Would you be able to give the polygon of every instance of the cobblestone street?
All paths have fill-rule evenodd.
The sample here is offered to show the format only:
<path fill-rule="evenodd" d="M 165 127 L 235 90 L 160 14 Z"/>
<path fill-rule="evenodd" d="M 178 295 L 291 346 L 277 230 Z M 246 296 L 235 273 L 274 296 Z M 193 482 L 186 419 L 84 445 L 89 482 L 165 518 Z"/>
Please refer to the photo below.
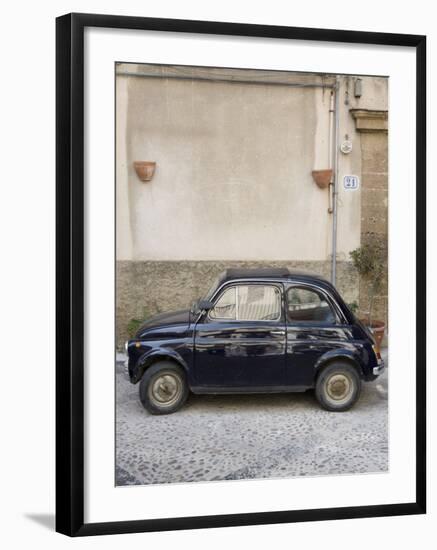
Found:
<path fill-rule="evenodd" d="M 153 416 L 143 409 L 138 397 L 138 386 L 130 384 L 123 372 L 122 363 L 118 362 L 116 374 L 117 393 L 116 442 L 116 471 L 117 485 L 171 483 L 231 479 L 268 478 L 378 472 L 388 470 L 388 370 L 373 383 L 364 383 L 360 400 L 349 412 L 333 413 L 321 410 L 311 390 L 305 393 L 268 395 L 199 396 L 191 395 L 183 408 L 173 415 Z"/>

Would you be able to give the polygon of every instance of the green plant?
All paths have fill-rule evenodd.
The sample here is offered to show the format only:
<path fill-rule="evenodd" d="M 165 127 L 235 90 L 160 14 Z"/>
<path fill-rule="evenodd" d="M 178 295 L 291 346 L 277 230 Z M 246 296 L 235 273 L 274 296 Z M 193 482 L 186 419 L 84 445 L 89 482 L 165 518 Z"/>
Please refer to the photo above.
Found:
<path fill-rule="evenodd" d="M 144 322 L 144 320 L 150 316 L 149 311 L 145 308 L 143 308 L 143 314 L 141 319 L 135 318 L 131 318 L 128 322 L 127 327 L 127 331 L 129 338 L 133 338 L 140 327 Z"/>
<path fill-rule="evenodd" d="M 353 314 L 357 313 L 359 307 L 357 302 L 355 301 L 348 303 L 347 305 L 352 312 Z"/>
<path fill-rule="evenodd" d="M 374 301 L 376 293 L 380 288 L 384 278 L 386 268 L 387 256 L 386 247 L 381 242 L 373 241 L 370 243 L 365 244 L 350 252 L 351 259 L 361 278 L 367 283 L 368 295 L 368 306 L 367 319 L 369 326 L 371 326 Z"/>

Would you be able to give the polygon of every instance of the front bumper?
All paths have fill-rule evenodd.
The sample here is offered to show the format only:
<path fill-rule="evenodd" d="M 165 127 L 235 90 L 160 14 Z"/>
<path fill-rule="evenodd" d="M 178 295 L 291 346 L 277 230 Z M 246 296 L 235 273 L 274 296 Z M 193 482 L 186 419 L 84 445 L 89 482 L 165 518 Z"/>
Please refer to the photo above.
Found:
<path fill-rule="evenodd" d="M 384 372 L 385 370 L 385 365 L 384 361 L 380 361 L 382 362 L 377 366 L 373 368 L 373 374 L 374 376 L 378 376 Z"/>

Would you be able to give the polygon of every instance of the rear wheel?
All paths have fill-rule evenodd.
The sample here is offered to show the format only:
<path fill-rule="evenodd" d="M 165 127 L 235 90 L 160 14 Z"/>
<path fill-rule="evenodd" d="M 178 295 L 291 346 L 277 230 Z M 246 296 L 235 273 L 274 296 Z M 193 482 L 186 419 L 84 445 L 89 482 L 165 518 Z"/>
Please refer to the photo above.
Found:
<path fill-rule="evenodd" d="M 181 367 L 170 361 L 159 361 L 147 369 L 144 374 L 140 383 L 139 392 L 140 399 L 144 407 L 152 414 L 169 414 L 177 411 L 186 401 L 188 394 L 188 386 L 186 382 L 185 374 Z"/>
<path fill-rule="evenodd" d="M 327 410 L 340 412 L 350 409 L 358 399 L 361 391 L 361 381 L 357 371 L 351 364 L 340 362 L 336 362 L 329 365 L 323 369 L 317 379 L 315 391 L 316 397 L 322 407 Z"/>

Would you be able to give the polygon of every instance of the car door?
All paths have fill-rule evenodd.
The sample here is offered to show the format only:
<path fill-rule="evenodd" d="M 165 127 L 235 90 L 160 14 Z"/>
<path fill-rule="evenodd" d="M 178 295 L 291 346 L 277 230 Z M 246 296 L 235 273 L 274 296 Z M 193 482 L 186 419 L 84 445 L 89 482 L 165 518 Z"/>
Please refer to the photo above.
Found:
<path fill-rule="evenodd" d="M 330 295 L 323 289 L 305 283 L 297 283 L 287 286 L 285 293 L 285 308 L 287 332 L 286 371 L 286 384 L 295 386 L 308 387 L 313 386 L 315 373 L 315 365 L 320 357 L 330 351 L 348 346 L 350 337 L 350 327 L 346 323 L 340 310 Z"/>
<path fill-rule="evenodd" d="M 283 288 L 281 284 L 243 282 L 238 284 L 232 283 L 222 288 L 214 300 L 215 307 L 200 318 L 195 327 L 195 347 L 194 355 L 196 382 L 197 386 L 221 388 L 223 391 L 235 389 L 254 391 L 265 387 L 280 386 L 284 383 L 286 341 L 285 320 L 283 310 Z"/>

